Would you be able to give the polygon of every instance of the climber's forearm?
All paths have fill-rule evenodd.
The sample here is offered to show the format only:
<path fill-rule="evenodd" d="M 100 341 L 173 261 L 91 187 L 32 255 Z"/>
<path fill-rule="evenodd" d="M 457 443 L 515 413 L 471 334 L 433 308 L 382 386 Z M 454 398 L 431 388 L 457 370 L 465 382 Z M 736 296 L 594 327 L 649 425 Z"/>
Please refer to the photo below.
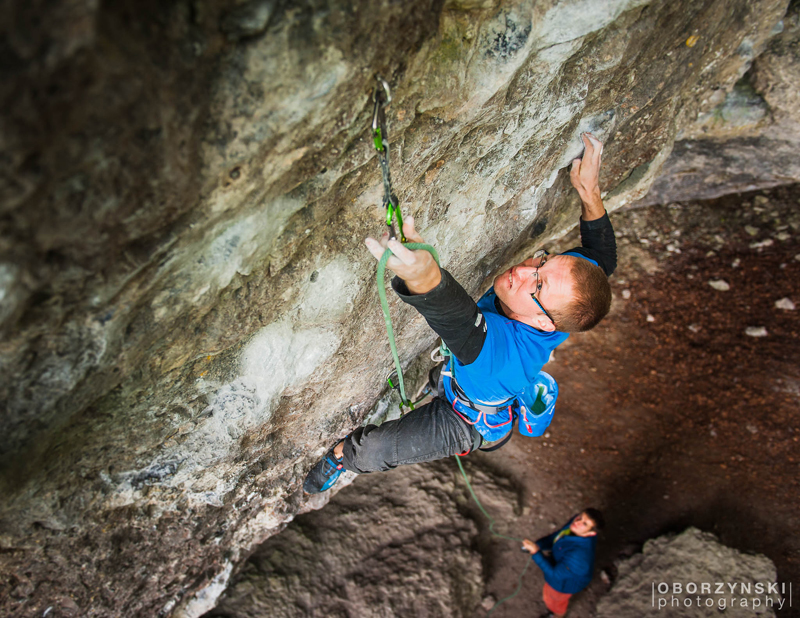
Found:
<path fill-rule="evenodd" d="M 581 195 L 581 201 L 582 205 L 581 212 L 581 220 L 587 222 L 596 220 L 602 218 L 606 212 L 600 193 L 599 187 L 594 194 L 585 195 Z"/>

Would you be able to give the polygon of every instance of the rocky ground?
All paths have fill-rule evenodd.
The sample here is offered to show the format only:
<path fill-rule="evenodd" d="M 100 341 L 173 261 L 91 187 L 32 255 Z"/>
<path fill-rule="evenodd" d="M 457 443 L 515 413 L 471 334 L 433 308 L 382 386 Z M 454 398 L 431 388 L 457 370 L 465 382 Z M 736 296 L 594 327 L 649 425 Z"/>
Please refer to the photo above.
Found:
<path fill-rule="evenodd" d="M 647 542 L 640 553 L 616 562 L 617 570 L 613 588 L 601 598 L 596 608 L 596 618 L 639 618 L 656 613 L 683 618 L 704 618 L 722 613 L 727 618 L 750 618 L 755 615 L 765 618 L 774 618 L 777 611 L 788 609 L 791 598 L 788 592 L 781 598 L 780 587 L 775 587 L 777 575 L 773 562 L 762 554 L 747 554 L 720 544 L 713 534 L 690 527 L 679 534 L 667 534 Z M 739 583 L 748 583 L 749 594 L 740 592 Z"/>
<path fill-rule="evenodd" d="M 779 582 L 800 582 L 798 467 L 800 460 L 800 321 L 795 307 L 800 301 L 800 185 L 764 192 L 617 212 L 612 216 L 619 236 L 619 268 L 612 279 L 615 299 L 610 317 L 592 333 L 570 337 L 546 368 L 558 379 L 561 391 L 555 420 L 542 440 L 516 436 L 501 452 L 473 454 L 465 460 L 499 526 L 514 536 L 538 537 L 590 504 L 604 509 L 609 524 L 599 543 L 597 577 L 589 588 L 574 599 L 570 617 L 593 616 L 599 599 L 616 576 L 615 560 L 637 553 L 646 539 L 692 526 L 715 533 L 724 544 L 743 551 L 763 553 L 776 564 Z M 490 537 L 486 521 L 468 500 L 454 460 L 360 478 L 337 494 L 323 510 L 298 517 L 285 532 L 264 544 L 237 577 L 213 616 L 484 616 L 495 601 L 512 593 L 526 561 L 515 543 Z M 491 614 L 495 617 L 537 616 L 544 609 L 540 595 L 542 574 L 532 567 L 524 576 L 522 591 Z M 568 236 L 549 248 L 562 251 L 576 242 Z M 493 478 L 503 489 L 489 491 Z M 357 555 L 343 558 L 356 545 Z"/>
<path fill-rule="evenodd" d="M 312 616 L 316 618 L 377 618 L 383 616 L 471 616 L 483 597 L 484 575 L 480 550 L 481 534 L 472 515 L 464 508 L 467 498 L 450 462 L 445 461 L 393 473 L 389 478 L 376 474 L 359 479 L 357 490 L 343 489 L 343 499 L 335 499 L 326 507 L 303 516 L 256 552 L 239 576 L 237 585 L 230 591 L 223 608 L 211 614 L 234 617 L 267 616 Z M 518 510 L 518 493 L 509 481 L 499 483 L 491 473 L 476 471 L 474 479 L 477 492 L 506 519 L 513 518 Z"/>

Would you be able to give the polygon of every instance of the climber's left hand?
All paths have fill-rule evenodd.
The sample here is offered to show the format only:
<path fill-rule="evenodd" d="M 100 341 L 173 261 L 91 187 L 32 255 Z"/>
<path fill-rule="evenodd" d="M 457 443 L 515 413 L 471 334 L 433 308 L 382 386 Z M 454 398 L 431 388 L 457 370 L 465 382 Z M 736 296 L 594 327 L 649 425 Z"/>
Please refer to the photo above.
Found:
<path fill-rule="evenodd" d="M 408 250 L 398 239 L 390 239 L 386 232 L 379 241 L 370 237 L 365 240 L 366 246 L 376 259 L 380 260 L 387 248 L 393 253 L 387 262 L 387 267 L 404 280 L 409 291 L 416 295 L 427 293 L 438 285 L 441 280 L 441 272 L 438 265 L 433 257 L 427 250 Z M 413 217 L 409 215 L 404 219 L 403 232 L 408 241 L 419 243 L 425 242 L 415 229 Z"/>

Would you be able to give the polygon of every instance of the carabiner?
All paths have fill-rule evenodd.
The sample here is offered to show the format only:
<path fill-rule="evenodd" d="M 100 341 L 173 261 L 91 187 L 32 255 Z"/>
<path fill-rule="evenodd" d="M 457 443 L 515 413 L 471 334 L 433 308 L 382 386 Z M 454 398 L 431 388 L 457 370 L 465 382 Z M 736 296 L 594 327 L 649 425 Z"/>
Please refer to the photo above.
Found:
<path fill-rule="evenodd" d="M 390 231 L 390 238 L 397 238 L 395 231 L 393 218 L 396 222 L 399 229 L 399 238 L 402 243 L 406 243 L 407 241 L 403 231 L 403 222 L 402 215 L 397 198 L 393 193 L 386 205 L 386 218 L 385 222 Z"/>
<path fill-rule="evenodd" d="M 374 144 L 378 152 L 384 152 L 385 147 L 383 141 L 385 137 L 385 116 L 382 109 L 391 103 L 391 91 L 387 82 L 381 76 L 376 75 L 377 84 L 373 92 L 373 98 L 374 104 L 372 124 L 373 138 Z"/>
<path fill-rule="evenodd" d="M 380 75 L 376 75 L 376 80 L 378 84 L 375 88 L 373 94 L 373 98 L 377 103 L 379 96 L 378 98 L 379 89 L 383 89 L 383 94 L 386 100 L 381 102 L 381 106 L 384 107 L 388 106 L 392 100 L 391 92 L 389 84 Z"/>

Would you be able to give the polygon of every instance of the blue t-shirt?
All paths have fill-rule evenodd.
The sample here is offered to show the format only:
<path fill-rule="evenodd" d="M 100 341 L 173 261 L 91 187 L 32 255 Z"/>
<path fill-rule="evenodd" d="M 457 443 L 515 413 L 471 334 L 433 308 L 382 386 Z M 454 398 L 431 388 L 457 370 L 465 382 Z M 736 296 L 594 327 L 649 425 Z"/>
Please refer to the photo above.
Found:
<path fill-rule="evenodd" d="M 486 321 L 486 338 L 478 356 L 471 364 L 463 365 L 453 357 L 450 362 L 456 363 L 455 372 L 457 383 L 467 397 L 473 402 L 486 405 L 512 404 L 512 409 L 519 415 L 520 431 L 526 435 L 539 436 L 543 434 L 552 420 L 554 409 L 551 404 L 545 413 L 535 417 L 531 412 L 538 393 L 537 380 L 544 364 L 548 362 L 551 352 L 568 338 L 569 334 L 557 331 L 545 332 L 503 315 L 497 308 L 495 290 L 491 287 L 476 304 Z M 458 404 L 455 409 L 471 422 L 486 440 L 490 442 L 501 439 L 510 431 L 511 410 L 502 410 L 493 415 L 480 415 L 467 407 Z M 574 252 L 568 252 L 564 255 L 573 255 L 597 265 L 595 260 Z M 445 390 L 448 398 L 453 399 L 452 389 L 446 381 Z M 550 402 L 557 393 L 557 387 L 550 390 Z M 541 382 L 549 380 L 555 386 L 551 376 Z"/>
<path fill-rule="evenodd" d="M 568 333 L 540 331 L 526 324 L 506 317 L 499 312 L 495 303 L 496 295 L 492 287 L 476 304 L 483 315 L 487 329 L 484 344 L 476 360 L 465 366 L 452 356 L 449 363 L 455 363 L 455 374 L 459 387 L 472 402 L 488 405 L 498 405 L 508 403 L 493 414 L 479 413 L 460 401 L 454 405 L 457 412 L 475 427 L 487 442 L 494 442 L 504 437 L 512 428 L 512 413 L 519 415 L 520 431 L 526 435 L 541 436 L 552 421 L 554 407 L 550 405 L 545 413 L 533 417 L 531 411 L 538 392 L 536 381 L 544 364 L 548 361 L 552 350 L 568 338 Z M 455 399 L 450 381 L 445 379 L 444 386 L 446 395 L 452 403 Z M 550 394 L 551 403 L 555 394 Z"/>
<path fill-rule="evenodd" d="M 499 313 L 495 304 L 496 295 L 491 287 L 478 302 L 478 307 L 486 322 L 487 332 L 483 348 L 475 361 L 466 366 L 456 361 L 456 374 L 458 384 L 471 401 L 488 405 L 501 404 L 519 395 L 534 381 L 555 348 L 568 338 L 568 333 L 541 331 L 521 322 L 506 317 Z"/>

